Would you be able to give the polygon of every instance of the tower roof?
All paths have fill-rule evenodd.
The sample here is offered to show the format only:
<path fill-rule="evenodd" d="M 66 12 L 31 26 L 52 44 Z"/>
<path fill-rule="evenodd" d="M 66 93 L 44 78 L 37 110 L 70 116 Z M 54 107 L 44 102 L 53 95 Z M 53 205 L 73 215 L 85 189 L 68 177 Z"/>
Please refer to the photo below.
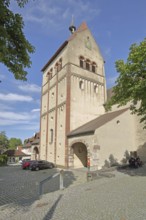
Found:
<path fill-rule="evenodd" d="M 75 37 L 77 34 L 78 33 L 87 29 L 88 29 L 86 22 L 82 22 L 82 23 L 78 28 L 68 39 L 68 40 L 65 41 L 58 49 L 55 53 L 45 65 L 42 69 L 41 71 L 44 71 L 58 55 L 65 47 L 68 43 L 70 41 L 75 38 Z"/>
<path fill-rule="evenodd" d="M 87 29 L 88 29 L 86 22 L 82 22 L 81 24 L 77 29 L 68 39 L 68 41 L 69 41 L 75 38 L 76 34 Z"/>

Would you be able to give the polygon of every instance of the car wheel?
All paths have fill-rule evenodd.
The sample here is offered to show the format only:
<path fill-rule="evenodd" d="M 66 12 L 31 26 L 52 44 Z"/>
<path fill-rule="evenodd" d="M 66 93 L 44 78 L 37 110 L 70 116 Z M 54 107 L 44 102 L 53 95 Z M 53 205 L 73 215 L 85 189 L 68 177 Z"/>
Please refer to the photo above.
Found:
<path fill-rule="evenodd" d="M 49 167 L 51 170 L 53 167 L 52 163 Z"/>
<path fill-rule="evenodd" d="M 39 169 L 39 167 L 35 167 L 37 168 L 34 170 L 38 171 Z"/>

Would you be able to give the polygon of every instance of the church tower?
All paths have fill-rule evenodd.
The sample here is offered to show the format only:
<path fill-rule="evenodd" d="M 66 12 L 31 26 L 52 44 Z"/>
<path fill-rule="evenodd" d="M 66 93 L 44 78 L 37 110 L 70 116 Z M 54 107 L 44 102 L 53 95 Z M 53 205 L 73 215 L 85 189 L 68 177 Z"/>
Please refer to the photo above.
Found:
<path fill-rule="evenodd" d="M 103 105 L 106 100 L 106 86 L 104 68 L 104 61 L 99 49 L 99 48 L 85 22 L 83 22 L 77 30 L 73 24 L 70 27 L 71 35 L 68 40 L 63 43 L 42 69 L 43 74 L 42 89 L 41 107 L 40 130 L 40 159 L 44 159 L 64 167 L 68 167 L 69 163 L 69 150 L 67 134 L 71 131 L 86 123 L 104 113 L 104 109 Z"/>

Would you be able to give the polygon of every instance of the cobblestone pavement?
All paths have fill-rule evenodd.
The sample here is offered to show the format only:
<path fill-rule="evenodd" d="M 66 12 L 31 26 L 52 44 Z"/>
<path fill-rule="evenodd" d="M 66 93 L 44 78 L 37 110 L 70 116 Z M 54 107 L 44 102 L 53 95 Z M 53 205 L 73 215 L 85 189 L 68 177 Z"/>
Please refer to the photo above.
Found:
<path fill-rule="evenodd" d="M 41 199 L 30 201 L 25 206 L 24 200 L 22 203 L 17 201 L 12 201 L 6 202 L 4 196 L 3 199 L 5 201 L 0 207 L 0 219 L 3 220 L 49 220 L 47 219 L 56 220 L 118 220 L 146 220 L 146 166 L 143 167 L 135 170 L 124 169 L 116 170 L 109 172 L 98 172 L 99 178 L 93 181 L 85 182 L 85 172 L 81 170 L 76 171 L 72 170 L 66 172 L 67 177 L 66 180 L 70 179 L 69 174 L 72 174 L 72 180 L 64 190 L 60 191 L 51 192 L 43 195 Z M 16 182 L 9 179 L 11 187 L 7 193 L 7 196 L 12 199 L 12 197 L 9 197 L 9 192 L 11 196 L 11 189 L 15 188 L 14 186 Z M 43 171 L 37 173 L 35 172 L 28 175 L 40 176 L 40 180 L 43 175 Z M 0 175 L 0 184 L 2 181 L 3 177 Z M 0 169 L 0 174 L 1 174 L 1 167 Z M 51 172 L 56 172 L 52 170 Z M 2 187 L 1 183 L 0 187 Z M 75 187 L 68 187 L 73 186 Z"/>
<path fill-rule="evenodd" d="M 6 167 L 0 167 L 0 209 L 1 215 L 0 213 L 0 218 L 1 220 L 3 215 L 5 220 L 9 215 L 11 212 L 11 216 L 12 215 L 18 211 L 22 208 L 26 212 L 29 208 L 39 196 L 39 183 L 43 180 L 50 176 L 54 175 L 54 174 L 59 172 L 59 169 L 51 169 L 41 170 L 37 172 L 36 171 L 24 170 L 21 169 L 21 166 L 8 166 Z M 69 170 L 64 172 L 64 187 L 66 188 L 71 186 L 77 184 L 84 182 L 85 182 L 86 177 L 84 172 L 83 175 L 78 175 L 81 173 L 79 172 L 76 174 Z M 59 175 L 43 185 L 43 194 L 55 191 L 59 189 Z M 8 211 L 9 208 L 9 213 Z"/>

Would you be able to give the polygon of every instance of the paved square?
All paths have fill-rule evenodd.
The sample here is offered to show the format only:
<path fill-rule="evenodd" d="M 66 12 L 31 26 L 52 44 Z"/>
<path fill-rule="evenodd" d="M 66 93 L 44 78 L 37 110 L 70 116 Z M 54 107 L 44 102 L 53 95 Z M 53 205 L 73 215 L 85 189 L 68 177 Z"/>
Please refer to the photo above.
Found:
<path fill-rule="evenodd" d="M 58 170 L 44 170 L 37 172 L 23 171 L 18 167 L 6 167 L 0 168 L 0 199 L 1 203 L 0 210 L 0 219 L 3 220 L 49 220 L 47 219 L 56 220 L 100 220 L 146 220 L 146 166 L 141 168 L 132 170 L 130 169 L 124 169 L 107 172 L 102 171 L 98 172 L 98 179 L 87 183 L 85 177 L 86 172 L 79 170 L 71 170 L 65 172 L 65 183 L 67 188 L 62 191 L 57 191 L 44 194 L 40 200 L 36 196 L 38 186 L 37 182 L 41 180 L 46 176 L 56 172 Z M 52 192 L 57 187 L 57 179 L 51 183 L 49 188 Z M 45 186 L 44 191 L 48 190 L 48 186 Z"/>

